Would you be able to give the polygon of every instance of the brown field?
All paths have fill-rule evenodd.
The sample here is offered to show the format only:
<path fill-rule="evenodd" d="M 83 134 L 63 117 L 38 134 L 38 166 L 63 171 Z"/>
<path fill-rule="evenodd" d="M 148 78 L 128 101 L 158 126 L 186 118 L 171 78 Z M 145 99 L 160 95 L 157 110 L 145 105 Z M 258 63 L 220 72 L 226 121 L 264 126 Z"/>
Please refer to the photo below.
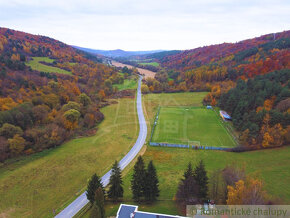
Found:
<path fill-rule="evenodd" d="M 138 70 L 140 74 L 144 74 L 145 76 L 145 78 L 150 78 L 148 77 L 154 78 L 155 74 L 155 72 L 145 69 L 139 68 L 136 69 Z M 120 63 L 115 61 L 112 61 L 112 65 L 118 67 L 123 67 L 127 66 L 129 68 L 133 68 L 133 66 L 125 64 Z"/>

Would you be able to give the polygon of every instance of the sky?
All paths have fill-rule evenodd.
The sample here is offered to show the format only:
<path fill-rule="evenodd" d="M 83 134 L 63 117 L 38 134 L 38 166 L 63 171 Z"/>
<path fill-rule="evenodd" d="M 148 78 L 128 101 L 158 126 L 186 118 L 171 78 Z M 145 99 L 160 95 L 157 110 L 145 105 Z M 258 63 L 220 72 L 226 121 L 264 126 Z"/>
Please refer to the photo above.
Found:
<path fill-rule="evenodd" d="M 279 32 L 290 29 L 290 0 L 284 0 L 0 0 L 0 27 L 5 27 L 30 33 L 48 36 L 69 44 L 88 48 L 109 50 L 114 49 L 120 49 L 133 51 L 140 50 L 155 50 L 159 49 L 168 50 L 176 49 L 181 50 L 190 49 L 202 46 L 227 42 L 234 42 L 274 32 Z"/>

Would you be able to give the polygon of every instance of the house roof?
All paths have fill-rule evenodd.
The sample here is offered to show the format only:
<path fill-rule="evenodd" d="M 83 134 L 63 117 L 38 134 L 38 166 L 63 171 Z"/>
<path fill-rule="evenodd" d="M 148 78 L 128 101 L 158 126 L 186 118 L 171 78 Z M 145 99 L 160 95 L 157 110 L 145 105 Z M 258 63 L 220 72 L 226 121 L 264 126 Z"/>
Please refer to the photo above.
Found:
<path fill-rule="evenodd" d="M 169 215 L 163 214 L 151 213 L 138 211 L 138 212 L 135 213 L 134 218 L 175 218 L 180 216 L 178 216 Z"/>
<path fill-rule="evenodd" d="M 138 206 L 132 205 L 121 204 L 117 213 L 117 217 L 115 218 L 132 218 L 131 214 L 135 215 L 134 216 L 134 218 L 180 218 L 181 216 L 170 215 L 164 214 L 152 213 L 148 212 L 138 211 Z"/>
<path fill-rule="evenodd" d="M 131 205 L 121 204 L 118 210 L 117 214 L 117 218 L 130 218 L 130 215 L 136 211 L 138 207 L 138 206 Z"/>

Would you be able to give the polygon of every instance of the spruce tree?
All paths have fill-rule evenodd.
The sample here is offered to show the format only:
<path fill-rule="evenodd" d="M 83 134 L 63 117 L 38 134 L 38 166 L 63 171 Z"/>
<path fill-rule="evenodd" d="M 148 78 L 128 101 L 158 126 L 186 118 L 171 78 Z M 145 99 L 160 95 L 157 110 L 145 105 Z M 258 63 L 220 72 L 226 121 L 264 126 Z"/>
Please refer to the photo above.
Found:
<path fill-rule="evenodd" d="M 195 167 L 193 175 L 196 182 L 199 187 L 198 198 L 203 201 L 207 200 L 208 188 L 208 181 L 207 172 L 206 172 L 204 164 L 202 160 L 201 160 L 197 166 Z"/>
<path fill-rule="evenodd" d="M 104 198 L 104 192 L 102 188 L 103 187 L 98 187 L 98 188 L 95 193 L 95 197 L 94 201 L 95 200 L 94 204 L 95 204 L 99 211 L 100 216 L 101 218 L 105 218 L 105 214 L 104 203 L 105 199 Z"/>
<path fill-rule="evenodd" d="M 103 192 L 104 195 L 104 191 L 103 184 L 102 185 L 101 180 L 95 173 L 91 178 L 88 184 L 86 192 L 87 192 L 86 194 L 87 198 L 91 203 L 92 204 L 94 203 L 95 199 L 95 193 L 98 188 L 101 187 L 101 188 Z"/>
<path fill-rule="evenodd" d="M 139 156 L 135 165 L 134 164 L 134 169 L 132 178 L 131 183 L 131 187 L 134 201 L 140 201 L 140 198 L 144 196 L 144 191 L 146 186 L 145 181 L 146 177 L 146 173 L 144 165 L 144 162 L 141 156 Z"/>
<path fill-rule="evenodd" d="M 193 172 L 191 162 L 189 162 L 187 168 L 187 169 L 184 173 L 184 180 L 186 180 L 189 176 L 193 176 Z"/>
<path fill-rule="evenodd" d="M 156 200 L 157 197 L 159 197 L 159 192 L 160 192 L 158 187 L 159 183 L 155 167 L 154 166 L 152 161 L 150 161 L 147 168 L 146 177 L 146 187 L 144 195 L 146 200 L 151 202 Z"/>
<path fill-rule="evenodd" d="M 101 213 L 99 207 L 94 203 L 91 210 L 90 214 L 90 218 L 102 218 L 101 215 Z"/>
<path fill-rule="evenodd" d="M 122 185 L 123 183 L 121 174 L 121 170 L 117 161 L 115 161 L 115 162 L 113 165 L 110 178 L 109 185 L 108 197 L 115 200 L 115 201 L 119 199 L 117 198 L 122 198 L 123 196 L 123 189 Z"/>
<path fill-rule="evenodd" d="M 200 201 L 198 201 L 198 196 L 199 188 L 196 181 L 195 180 L 192 175 L 189 175 L 188 178 L 184 179 L 180 179 L 182 180 L 180 181 L 176 195 L 176 199 L 178 203 L 184 206 L 184 205 L 189 204 L 196 204 Z"/>

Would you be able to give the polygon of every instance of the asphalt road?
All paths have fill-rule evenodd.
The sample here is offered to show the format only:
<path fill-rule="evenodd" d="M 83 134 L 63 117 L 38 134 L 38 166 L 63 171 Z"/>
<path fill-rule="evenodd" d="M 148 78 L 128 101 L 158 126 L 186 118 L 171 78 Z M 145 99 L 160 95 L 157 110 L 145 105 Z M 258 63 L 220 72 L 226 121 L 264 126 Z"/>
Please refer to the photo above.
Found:
<path fill-rule="evenodd" d="M 142 107 L 141 90 L 141 83 L 142 77 L 140 76 L 138 84 L 137 95 L 137 100 L 136 104 L 139 123 L 140 128 L 139 129 L 139 135 L 136 142 L 129 152 L 126 155 L 119 163 L 120 167 L 122 170 L 135 158 L 145 142 L 145 141 L 147 134 L 147 127 Z M 61 218 L 67 218 L 72 217 L 80 211 L 89 201 L 87 199 L 85 191 L 83 194 L 82 194 L 63 210 L 57 215 L 54 217 Z M 108 186 L 111 171 L 110 169 L 102 178 L 102 182 L 104 186 Z"/>

